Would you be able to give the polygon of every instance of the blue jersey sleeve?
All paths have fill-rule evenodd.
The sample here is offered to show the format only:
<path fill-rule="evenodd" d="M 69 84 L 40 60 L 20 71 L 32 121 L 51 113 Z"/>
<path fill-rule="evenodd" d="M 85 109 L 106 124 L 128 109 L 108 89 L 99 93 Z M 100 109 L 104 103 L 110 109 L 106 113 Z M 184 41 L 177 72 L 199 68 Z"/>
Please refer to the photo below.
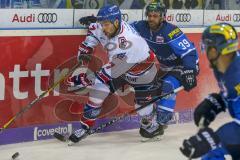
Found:
<path fill-rule="evenodd" d="M 239 108 L 240 104 L 240 97 L 235 98 L 237 99 L 228 100 L 229 107 L 228 108 L 229 111 L 232 116 L 233 117 L 240 121 L 240 106 Z"/>
<path fill-rule="evenodd" d="M 196 50 L 195 46 L 191 43 L 193 42 L 190 42 L 186 36 L 187 35 L 181 34 L 180 36 L 168 42 L 168 43 L 171 47 L 176 55 L 182 58 L 183 57 L 187 55 L 189 53 L 194 50 Z"/>
<path fill-rule="evenodd" d="M 236 72 L 231 72 L 236 75 L 232 76 L 232 79 L 236 79 L 232 81 L 233 85 L 233 87 L 229 87 L 228 92 L 227 90 L 228 94 L 228 99 L 227 97 L 228 107 L 229 111 L 233 117 L 239 120 L 240 120 L 240 82 L 239 78 L 240 72 L 236 71 L 238 72 L 234 71 Z M 229 76 L 228 78 L 230 78 Z"/>
<path fill-rule="evenodd" d="M 141 21 L 135 21 L 129 24 L 138 32 L 142 31 L 141 30 L 141 28 L 145 27 L 143 26 L 144 24 L 143 23 L 145 22 Z"/>
<path fill-rule="evenodd" d="M 198 62 L 198 56 L 197 51 L 193 43 L 189 41 L 185 34 L 182 33 L 182 34 L 174 39 L 169 41 L 168 43 L 170 47 L 171 47 L 174 52 L 176 56 L 180 57 L 182 60 L 182 64 L 187 68 L 194 68 L 198 67 L 196 65 Z"/>
<path fill-rule="evenodd" d="M 135 28 L 137 25 L 138 21 L 133 21 L 135 22 L 131 22 L 130 25 Z"/>
<path fill-rule="evenodd" d="M 216 76 L 216 70 L 215 73 L 216 78 L 217 77 L 218 82 L 219 88 L 220 86 L 221 93 L 226 100 L 228 104 L 228 108 L 231 115 L 236 119 L 240 121 L 240 77 L 240 65 L 239 67 L 240 59 L 240 55 L 237 55 L 230 65 L 229 66 L 227 70 L 224 74 L 217 74 L 217 76 Z"/>

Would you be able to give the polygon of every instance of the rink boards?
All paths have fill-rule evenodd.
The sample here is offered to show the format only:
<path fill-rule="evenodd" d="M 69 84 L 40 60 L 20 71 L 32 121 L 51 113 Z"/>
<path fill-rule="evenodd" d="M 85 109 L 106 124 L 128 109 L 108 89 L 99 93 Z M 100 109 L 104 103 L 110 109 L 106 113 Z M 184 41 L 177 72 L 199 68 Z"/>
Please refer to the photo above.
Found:
<path fill-rule="evenodd" d="M 20 110 L 43 92 L 50 85 L 61 77 L 61 74 L 71 68 L 76 62 L 76 57 L 78 46 L 84 39 L 86 31 L 78 29 L 59 29 L 55 30 L 0 30 L 0 62 L 0 126 L 2 126 Z M 77 121 L 80 119 L 83 105 L 87 102 L 88 91 L 79 93 L 67 93 L 60 84 L 55 90 L 51 92 L 13 124 L 10 129 L 0 135 L 0 144 L 15 143 L 25 141 L 29 141 L 47 139 L 52 137 L 53 132 L 58 131 L 65 133 L 69 132 L 78 125 Z M 197 104 L 209 93 L 214 91 L 218 91 L 216 83 L 211 71 L 208 66 L 209 65 L 204 54 L 201 54 L 200 47 L 200 40 L 202 28 L 186 29 L 182 29 L 186 33 L 190 40 L 194 42 L 199 54 L 200 73 L 198 77 L 198 86 L 190 92 L 181 91 L 177 97 L 176 115 L 171 123 L 184 123 L 192 120 L 192 111 Z M 131 89 L 127 88 L 123 91 L 119 90 L 118 95 L 112 95 L 107 98 L 105 102 L 99 123 L 103 121 L 107 121 L 111 118 L 124 113 L 134 108 L 134 97 Z M 139 118 L 135 114 L 128 117 L 119 123 L 105 130 L 105 131 L 120 130 L 128 129 L 137 127 Z M 107 57 L 105 52 L 102 47 L 98 46 L 94 52 L 95 59 L 93 63 L 89 64 L 89 68 L 93 71 L 97 70 L 101 65 L 107 62 Z"/>

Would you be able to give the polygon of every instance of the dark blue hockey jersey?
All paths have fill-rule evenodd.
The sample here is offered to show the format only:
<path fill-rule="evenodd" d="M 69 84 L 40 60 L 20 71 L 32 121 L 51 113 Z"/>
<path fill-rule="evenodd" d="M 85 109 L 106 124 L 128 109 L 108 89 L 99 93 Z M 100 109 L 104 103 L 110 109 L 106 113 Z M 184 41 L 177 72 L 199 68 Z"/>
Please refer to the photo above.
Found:
<path fill-rule="evenodd" d="M 198 57 L 196 49 L 193 43 L 191 43 L 183 32 L 176 26 L 165 21 L 163 22 L 161 27 L 160 28 L 157 32 L 152 32 L 149 27 L 147 21 L 138 21 L 131 24 L 142 37 L 144 37 L 147 42 L 149 46 L 155 53 L 160 63 L 163 64 L 168 67 L 181 66 L 183 66 L 187 68 L 197 68 L 196 64 L 198 63 Z"/>
<path fill-rule="evenodd" d="M 215 76 L 218 82 L 219 88 L 220 86 L 221 93 L 225 98 L 228 105 L 228 108 L 231 115 L 234 118 L 240 123 L 240 64 L 240 54 L 238 53 L 236 57 L 235 57 L 233 61 L 227 69 L 225 73 L 222 73 L 215 70 L 214 71 Z"/>

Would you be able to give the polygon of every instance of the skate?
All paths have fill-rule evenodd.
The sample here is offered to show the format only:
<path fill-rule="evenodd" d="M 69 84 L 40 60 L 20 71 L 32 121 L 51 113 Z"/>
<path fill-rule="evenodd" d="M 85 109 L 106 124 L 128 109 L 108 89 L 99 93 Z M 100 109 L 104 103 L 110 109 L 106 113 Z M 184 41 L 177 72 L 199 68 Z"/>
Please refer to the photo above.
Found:
<path fill-rule="evenodd" d="M 147 142 L 158 141 L 162 140 L 164 133 L 164 131 L 167 127 L 167 125 L 165 125 L 157 124 L 157 125 L 149 127 L 150 128 L 146 128 L 146 129 L 141 127 L 139 131 L 140 135 L 143 137 L 141 141 L 142 142 Z"/>
<path fill-rule="evenodd" d="M 144 142 L 153 141 L 157 141 L 161 140 L 164 133 L 164 129 L 168 128 L 167 127 L 166 125 L 163 125 L 156 122 L 156 116 L 154 115 L 148 115 L 150 116 L 146 116 L 141 119 L 141 124 L 139 132 L 139 134 L 144 138 L 140 141 Z"/>
<path fill-rule="evenodd" d="M 79 129 L 74 131 L 75 132 L 71 134 L 68 139 L 68 146 L 72 146 L 73 144 L 77 143 L 83 139 L 87 137 L 90 130 L 89 126 L 86 124 L 82 123 L 82 128 Z"/>
<path fill-rule="evenodd" d="M 71 136 L 61 134 L 57 132 L 55 132 L 53 136 L 58 140 L 62 142 L 67 142 L 69 146 L 73 145 L 73 144 L 77 143 L 83 139 L 87 137 L 90 130 L 89 126 L 87 124 L 83 124 L 81 121 L 81 127 L 83 127 L 79 129 L 74 131 L 75 132 L 70 135 Z"/>

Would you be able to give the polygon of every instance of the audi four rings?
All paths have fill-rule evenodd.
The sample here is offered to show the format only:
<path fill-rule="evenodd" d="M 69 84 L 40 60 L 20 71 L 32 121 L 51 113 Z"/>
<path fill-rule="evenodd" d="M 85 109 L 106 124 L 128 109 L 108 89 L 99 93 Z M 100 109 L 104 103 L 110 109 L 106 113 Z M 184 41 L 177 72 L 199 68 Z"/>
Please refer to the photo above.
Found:
<path fill-rule="evenodd" d="M 240 22 L 240 14 L 233 14 L 233 21 L 236 22 Z"/>
<path fill-rule="evenodd" d="M 128 14 L 123 13 L 122 15 L 121 13 L 121 16 L 124 21 L 128 22 L 129 18 Z"/>
<path fill-rule="evenodd" d="M 189 13 L 177 13 L 175 17 L 177 23 L 178 22 L 190 22 L 191 20 L 191 14 Z"/>
<path fill-rule="evenodd" d="M 39 13 L 38 16 L 38 22 L 41 23 L 55 23 L 56 22 L 58 18 L 56 13 Z"/>

